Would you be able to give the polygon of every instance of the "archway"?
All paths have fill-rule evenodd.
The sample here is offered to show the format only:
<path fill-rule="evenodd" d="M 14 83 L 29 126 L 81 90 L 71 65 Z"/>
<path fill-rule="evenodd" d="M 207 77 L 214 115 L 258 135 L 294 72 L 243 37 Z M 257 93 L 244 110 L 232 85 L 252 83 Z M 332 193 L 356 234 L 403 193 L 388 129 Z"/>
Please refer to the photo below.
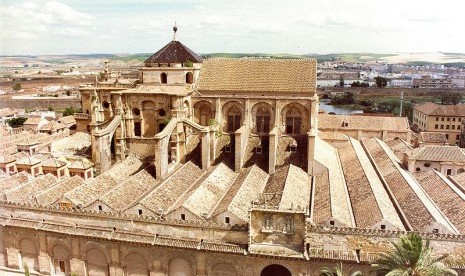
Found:
<path fill-rule="evenodd" d="M 284 133 L 288 135 L 299 135 L 304 134 L 309 131 L 310 123 L 310 112 L 306 107 L 301 104 L 297 103 L 291 103 L 287 105 L 282 109 L 282 122 L 284 125 Z"/>
<path fill-rule="evenodd" d="M 125 260 L 126 266 L 126 270 L 127 276 L 145 276 L 149 275 L 147 262 L 144 257 L 136 253 L 131 253 L 126 256 Z"/>
<path fill-rule="evenodd" d="M 167 74 L 163 72 L 163 73 L 160 74 L 160 82 L 163 84 L 167 84 Z"/>
<path fill-rule="evenodd" d="M 30 271 L 39 271 L 38 255 L 38 251 L 34 243 L 29 239 L 24 239 L 20 242 L 19 246 L 23 268 L 26 264 L 27 265 Z"/>
<path fill-rule="evenodd" d="M 106 257 L 100 250 L 96 249 L 91 249 L 87 251 L 87 253 L 88 275 L 97 276 L 108 276 L 109 272 L 108 265 Z"/>
<path fill-rule="evenodd" d="M 214 118 L 213 113 L 213 107 L 211 103 L 206 101 L 200 101 L 194 105 L 194 121 L 203 126 L 208 126 L 211 122 L 209 121 Z"/>
<path fill-rule="evenodd" d="M 263 276 L 292 276 L 291 272 L 285 267 L 281 265 L 274 264 L 268 266 L 263 269 L 260 275 Z"/>
<path fill-rule="evenodd" d="M 191 265 L 187 260 L 181 258 L 177 258 L 169 261 L 169 271 L 168 276 L 191 276 L 193 275 Z"/>
<path fill-rule="evenodd" d="M 52 260 L 55 273 L 55 275 L 65 275 L 70 272 L 70 254 L 69 250 L 64 247 L 60 245 L 55 245 L 52 250 L 52 255 L 53 259 Z"/>

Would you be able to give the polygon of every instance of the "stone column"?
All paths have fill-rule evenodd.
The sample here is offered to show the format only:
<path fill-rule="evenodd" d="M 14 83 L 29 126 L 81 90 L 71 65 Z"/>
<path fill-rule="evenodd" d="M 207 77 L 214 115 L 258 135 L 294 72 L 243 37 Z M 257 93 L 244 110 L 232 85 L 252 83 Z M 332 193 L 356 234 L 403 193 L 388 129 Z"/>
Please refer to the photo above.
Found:
<path fill-rule="evenodd" d="M 110 253 L 110 257 L 109 272 L 110 276 L 125 276 L 124 270 L 122 266 L 121 265 L 119 245 L 115 245 L 110 248 L 109 253 Z"/>
<path fill-rule="evenodd" d="M 235 145 L 235 153 L 234 151 L 235 157 L 235 172 L 239 172 L 241 170 L 243 163 L 243 156 L 242 152 L 243 152 L 241 140 L 243 134 L 242 132 L 242 128 L 234 133 Z"/>
<path fill-rule="evenodd" d="M 216 109 L 215 120 L 219 123 L 219 127 L 222 129 L 223 128 L 222 117 L 221 102 L 220 98 L 217 98 L 215 103 L 216 105 Z"/>
<path fill-rule="evenodd" d="M 210 165 L 216 158 L 216 146 L 218 138 L 217 139 L 216 132 L 212 129 L 210 129 Z"/>
<path fill-rule="evenodd" d="M 47 252 L 47 238 L 44 232 L 39 232 L 38 237 L 39 235 L 39 254 L 38 258 L 39 266 L 39 272 L 42 274 L 50 275 L 51 273 L 51 259 Z"/>
<path fill-rule="evenodd" d="M 251 122 L 251 117 L 250 102 L 251 101 L 247 98 L 245 102 L 245 112 L 244 125 L 248 126 L 252 125 Z"/>
<path fill-rule="evenodd" d="M 82 276 L 86 275 L 86 267 L 85 263 L 82 259 L 81 256 L 79 239 L 77 238 L 72 238 L 71 243 L 71 249 L 72 257 L 70 261 L 70 268 L 72 272 L 76 272 L 78 275 Z"/>
<path fill-rule="evenodd" d="M 310 125 L 311 127 L 309 132 L 308 133 L 308 148 L 307 163 L 307 167 L 308 173 L 313 175 L 313 166 L 315 155 L 315 146 L 316 138 L 318 135 L 318 99 L 311 101 L 311 112 Z"/>
<path fill-rule="evenodd" d="M 167 173 L 168 173 L 168 150 L 169 136 L 168 136 L 158 140 L 155 140 L 155 157 L 156 175 L 157 179 L 163 179 L 165 178 Z"/>
<path fill-rule="evenodd" d="M 202 168 L 203 170 L 207 170 L 210 166 L 210 133 L 208 128 L 206 129 L 201 131 L 201 160 Z"/>
<path fill-rule="evenodd" d="M 199 253 L 199 254 L 196 255 L 196 276 L 207 276 L 207 270 L 206 259 L 204 254 Z"/>
<path fill-rule="evenodd" d="M 387 140 L 387 132 L 388 131 L 384 130 L 382 132 L 382 140 L 385 141 Z M 410 141 L 406 141 L 409 142 L 410 144 Z"/>
<path fill-rule="evenodd" d="M 278 128 L 276 125 L 269 134 L 269 166 L 268 173 L 270 174 L 274 174 L 276 165 L 277 154 L 278 134 L 277 136 Z"/>

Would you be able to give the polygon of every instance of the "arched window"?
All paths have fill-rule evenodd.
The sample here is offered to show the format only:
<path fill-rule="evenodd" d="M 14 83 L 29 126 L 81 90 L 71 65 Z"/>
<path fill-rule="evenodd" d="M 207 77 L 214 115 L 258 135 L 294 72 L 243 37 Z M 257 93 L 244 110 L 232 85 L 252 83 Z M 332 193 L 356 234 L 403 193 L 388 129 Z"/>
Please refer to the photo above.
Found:
<path fill-rule="evenodd" d="M 233 106 L 228 111 L 227 115 L 228 121 L 227 120 L 228 126 L 228 132 L 234 132 L 238 129 L 240 128 L 241 120 L 241 115 L 240 111 L 237 107 Z"/>
<path fill-rule="evenodd" d="M 264 108 L 261 108 L 257 110 L 256 119 L 256 125 L 257 133 L 268 133 L 270 130 L 270 115 L 268 111 Z"/>
<path fill-rule="evenodd" d="M 161 73 L 160 77 L 160 81 L 162 84 L 166 84 L 167 82 L 167 74 L 165 73 Z"/>
<path fill-rule="evenodd" d="M 188 84 L 192 84 L 193 82 L 193 74 L 192 72 L 188 72 L 187 74 L 186 72 L 186 83 Z"/>
<path fill-rule="evenodd" d="M 286 126 L 285 130 L 286 134 L 300 134 L 302 122 L 302 118 L 300 113 L 296 108 L 292 108 L 287 112 L 286 117 Z"/>

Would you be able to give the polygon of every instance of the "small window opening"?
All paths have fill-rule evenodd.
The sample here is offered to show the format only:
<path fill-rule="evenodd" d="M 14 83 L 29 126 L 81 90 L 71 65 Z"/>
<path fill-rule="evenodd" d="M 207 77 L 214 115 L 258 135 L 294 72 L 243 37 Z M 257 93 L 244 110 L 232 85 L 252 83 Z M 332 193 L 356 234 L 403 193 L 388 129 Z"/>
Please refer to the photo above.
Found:
<path fill-rule="evenodd" d="M 225 217 L 225 223 L 228 224 L 230 223 L 230 217 Z"/>
<path fill-rule="evenodd" d="M 334 220 L 330 220 L 330 225 L 333 226 L 335 225 L 335 221 Z"/>
<path fill-rule="evenodd" d="M 103 209 L 102 205 L 98 205 L 98 210 L 100 211 L 104 210 Z"/>
<path fill-rule="evenodd" d="M 289 146 L 289 150 L 291 153 L 295 153 L 297 150 L 297 146 L 293 145 L 291 145 Z"/>
<path fill-rule="evenodd" d="M 424 166 L 426 167 L 430 167 L 432 165 L 429 163 L 425 163 Z"/>
<path fill-rule="evenodd" d="M 229 145 L 227 145 L 224 147 L 224 151 L 228 153 L 231 152 L 231 146 Z"/>
<path fill-rule="evenodd" d="M 161 73 L 160 77 L 160 81 L 162 84 L 166 84 L 167 82 L 167 74 L 165 73 Z"/>
<path fill-rule="evenodd" d="M 432 233 L 437 234 L 439 233 L 439 229 L 438 228 L 434 228 L 436 229 L 433 229 Z"/>
<path fill-rule="evenodd" d="M 60 272 L 65 272 L 65 262 L 63 260 L 59 260 L 59 266 Z"/>
<path fill-rule="evenodd" d="M 421 170 L 418 166 L 416 169 L 417 172 Z"/>
<path fill-rule="evenodd" d="M 142 209 L 138 209 L 138 214 L 141 215 L 142 215 L 143 212 Z"/>
<path fill-rule="evenodd" d="M 380 228 L 382 229 L 380 230 L 385 230 L 386 229 L 386 225 L 382 224 Z"/>
<path fill-rule="evenodd" d="M 259 146 L 255 148 L 257 149 L 255 150 L 257 154 L 262 154 L 262 148 L 263 147 Z"/>
<path fill-rule="evenodd" d="M 185 214 L 181 214 L 181 220 L 186 220 L 186 218 Z"/>
<path fill-rule="evenodd" d="M 103 107 L 106 109 L 110 107 L 110 104 L 106 101 L 103 102 Z"/>
<path fill-rule="evenodd" d="M 187 74 L 186 72 L 186 83 L 188 84 L 192 84 L 193 82 L 193 74 L 192 72 L 188 72 Z"/>
<path fill-rule="evenodd" d="M 160 109 L 158 110 L 158 114 L 160 117 L 164 117 L 166 115 L 166 111 L 164 109 Z"/>

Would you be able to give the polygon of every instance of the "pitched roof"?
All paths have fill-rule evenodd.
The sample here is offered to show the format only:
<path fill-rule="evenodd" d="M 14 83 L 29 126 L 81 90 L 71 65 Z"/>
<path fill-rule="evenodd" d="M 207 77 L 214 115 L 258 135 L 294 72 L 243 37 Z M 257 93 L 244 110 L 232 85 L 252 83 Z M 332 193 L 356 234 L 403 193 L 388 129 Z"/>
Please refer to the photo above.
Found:
<path fill-rule="evenodd" d="M 68 167 L 68 169 L 80 169 L 84 170 L 89 168 L 93 166 L 94 164 L 87 159 L 85 158 L 81 158 L 83 159 L 76 160 L 71 163 Z"/>
<path fill-rule="evenodd" d="M 0 163 L 6 164 L 11 162 L 16 161 L 16 157 L 15 159 L 14 157 L 10 155 L 6 155 L 2 154 L 1 156 L 0 154 Z"/>
<path fill-rule="evenodd" d="M 435 161 L 442 162 L 465 162 L 465 153 L 457 146 L 444 146 L 430 145 L 426 145 L 426 146 L 414 149 L 410 159 L 415 160 Z"/>
<path fill-rule="evenodd" d="M 20 158 L 22 159 L 17 160 L 17 165 L 33 165 L 37 164 L 41 162 L 41 160 L 35 157 L 27 156 L 29 157 Z"/>
<path fill-rule="evenodd" d="M 445 133 L 439 132 L 420 132 L 419 136 L 420 136 L 421 141 L 425 143 L 448 143 Z"/>
<path fill-rule="evenodd" d="M 202 58 L 179 41 L 173 40 L 161 49 L 151 56 L 144 61 L 145 64 L 156 63 L 183 63 L 187 61 L 190 61 L 194 63 L 202 63 Z"/>
<path fill-rule="evenodd" d="M 427 103 L 415 105 L 414 108 L 415 109 L 427 115 L 448 116 L 465 116 L 465 104 L 449 105 L 439 105 L 435 103 L 431 102 L 427 102 Z"/>
<path fill-rule="evenodd" d="M 316 93 L 316 61 L 311 59 L 257 59 L 245 58 L 243 59 L 209 59 L 203 62 L 198 85 L 198 91 L 223 91 L 246 92 L 265 92 L 312 93 Z"/>
<path fill-rule="evenodd" d="M 70 115 L 69 116 L 65 116 L 60 118 L 59 121 L 60 123 L 67 124 L 76 124 L 76 120 L 75 120 L 74 116 Z"/>
<path fill-rule="evenodd" d="M 42 191 L 35 196 L 37 203 L 42 206 L 48 206 L 54 203 L 58 200 L 67 192 L 83 184 L 84 180 L 78 176 L 72 176 L 74 177 L 64 179 L 64 180 L 49 188 Z"/>
<path fill-rule="evenodd" d="M 61 129 L 66 128 L 66 125 L 63 124 L 59 122 L 55 121 L 51 121 L 47 123 L 40 127 L 40 130 L 44 130 L 49 131 Z"/>
<path fill-rule="evenodd" d="M 369 117 L 361 116 L 339 115 L 319 114 L 318 119 L 318 125 L 320 129 L 351 129 L 374 130 L 386 130 L 409 131 L 409 125 L 407 117 Z M 347 123 L 347 127 L 346 125 L 342 123 Z"/>
<path fill-rule="evenodd" d="M 67 163 L 58 159 L 54 158 L 50 158 L 48 159 L 47 159 L 42 162 L 42 166 L 45 167 L 52 167 L 59 168 L 65 166 Z"/>

